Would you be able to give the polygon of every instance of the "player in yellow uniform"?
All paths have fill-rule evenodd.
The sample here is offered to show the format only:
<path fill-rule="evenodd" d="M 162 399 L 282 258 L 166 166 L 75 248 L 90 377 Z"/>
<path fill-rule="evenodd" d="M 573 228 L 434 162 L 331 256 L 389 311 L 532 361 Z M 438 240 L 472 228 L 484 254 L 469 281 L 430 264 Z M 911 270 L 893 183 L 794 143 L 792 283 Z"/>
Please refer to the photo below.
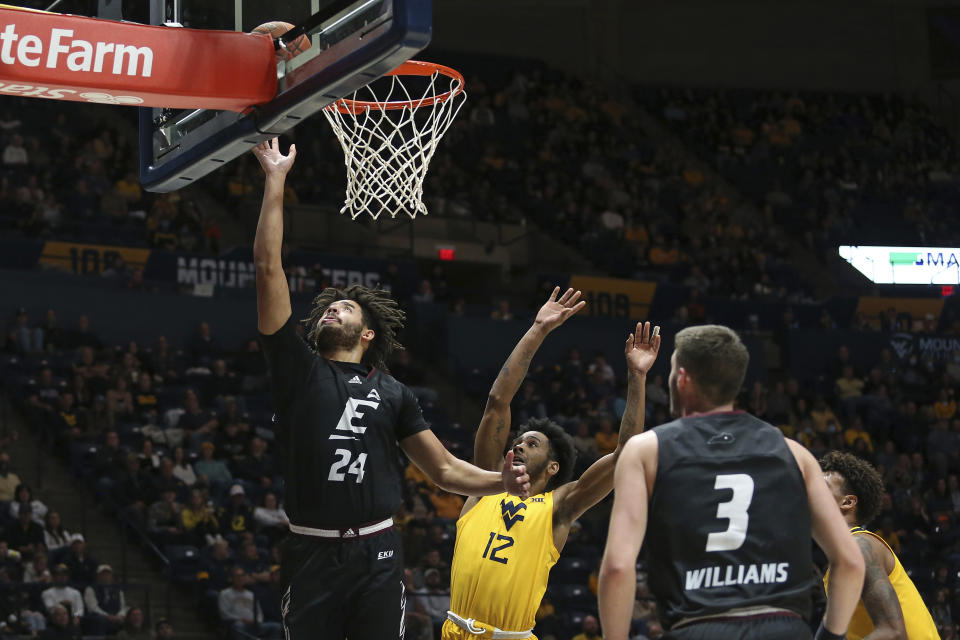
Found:
<path fill-rule="evenodd" d="M 825 479 L 863 555 L 866 569 L 861 599 L 851 620 L 847 635 L 847 640 L 878 640 L 897 639 L 920 640 L 940 640 L 936 626 L 920 595 L 895 554 L 881 537 L 859 526 L 868 523 L 877 515 L 883 493 L 882 479 L 869 463 L 853 455 L 834 451 L 826 455 L 821 461 Z M 823 580 L 829 590 L 829 570 Z"/>
<path fill-rule="evenodd" d="M 572 438 L 558 425 L 546 419 L 533 419 L 521 426 L 522 434 L 513 441 L 514 464 L 525 464 L 530 478 L 530 497 L 524 500 L 505 494 L 467 499 L 457 523 L 457 536 L 451 572 L 451 607 L 442 629 L 442 640 L 475 640 L 479 638 L 510 640 L 532 639 L 536 612 L 546 588 L 549 572 L 558 559 L 574 520 L 612 491 L 614 470 L 619 453 L 629 437 L 643 430 L 646 375 L 656 359 L 660 344 L 659 327 L 652 328 L 649 323 L 638 323 L 625 346 L 628 375 L 627 405 L 621 422 L 619 447 L 590 466 L 578 480 L 570 482 L 575 454 Z M 569 289 L 558 299 L 557 287 L 507 360 L 492 387 L 475 440 L 474 463 L 489 470 L 502 465 L 511 427 L 510 402 L 526 376 L 531 360 L 547 334 L 584 306 L 579 293 Z"/>

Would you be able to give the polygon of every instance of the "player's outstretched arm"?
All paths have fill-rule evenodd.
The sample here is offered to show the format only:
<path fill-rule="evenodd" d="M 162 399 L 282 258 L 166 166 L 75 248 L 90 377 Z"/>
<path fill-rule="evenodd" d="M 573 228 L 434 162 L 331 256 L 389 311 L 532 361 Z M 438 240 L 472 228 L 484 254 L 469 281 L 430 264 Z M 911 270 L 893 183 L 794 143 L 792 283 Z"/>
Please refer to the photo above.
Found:
<path fill-rule="evenodd" d="M 805 482 L 812 521 L 812 531 L 814 539 L 823 550 L 829 560 L 831 577 L 826 609 L 822 625 L 829 634 L 844 635 L 860 598 L 864 577 L 864 561 L 856 542 L 850 533 L 824 479 L 822 470 L 810 452 L 794 440 L 787 439 L 787 443 L 797 461 Z"/>
<path fill-rule="evenodd" d="M 631 440 L 627 443 L 616 465 L 615 480 L 615 498 L 611 514 L 607 540 L 598 579 L 599 614 L 605 640 L 628 640 L 636 588 L 636 560 L 645 535 L 648 517 L 648 491 L 644 461 L 650 455 L 656 456 L 657 443 L 655 434 L 651 433 Z"/>
<path fill-rule="evenodd" d="M 484 470 L 456 457 L 447 450 L 432 431 L 428 429 L 404 438 L 400 443 L 401 447 L 414 464 L 424 472 L 432 482 L 452 493 L 469 496 L 494 495 L 505 491 L 513 495 L 525 498 L 529 496 L 530 482 L 525 465 L 513 466 L 513 451 L 509 452 L 498 471 Z"/>
<path fill-rule="evenodd" d="M 288 320 L 292 312 L 288 284 L 283 270 L 281 256 L 283 237 L 283 198 L 285 179 L 296 158 L 295 145 L 291 145 L 287 155 L 280 154 L 278 138 L 256 145 L 253 151 L 265 173 L 265 184 L 262 205 L 254 242 L 254 258 L 256 273 L 258 328 L 261 334 L 271 335 L 277 332 Z"/>
<path fill-rule="evenodd" d="M 883 558 L 883 554 L 890 553 L 880 541 L 868 535 L 853 536 L 859 548 L 865 564 L 865 576 L 861 599 L 875 629 L 863 640 L 908 640 L 901 606 L 895 590 L 890 582 Z"/>
<path fill-rule="evenodd" d="M 493 470 L 499 469 L 503 463 L 503 454 L 509 435 L 511 424 L 510 404 L 527 374 L 531 360 L 549 332 L 561 325 L 584 306 L 585 302 L 578 302 L 581 292 L 570 288 L 558 299 L 560 288 L 555 287 L 549 299 L 540 309 L 533 323 L 515 347 L 501 369 L 490 390 L 482 418 L 475 437 L 474 454 L 474 463 L 482 469 Z"/>
<path fill-rule="evenodd" d="M 554 493 L 555 509 L 555 523 L 571 524 L 588 509 L 604 498 L 613 488 L 615 467 L 627 441 L 633 436 L 643 431 L 645 420 L 645 397 L 646 375 L 656 360 L 661 342 L 658 325 L 651 328 L 651 322 L 637 323 L 635 332 L 628 336 L 625 347 L 625 354 L 627 365 L 628 385 L 626 407 L 621 421 L 618 444 L 614 452 L 602 457 L 591 465 L 579 479 L 559 487 Z"/>

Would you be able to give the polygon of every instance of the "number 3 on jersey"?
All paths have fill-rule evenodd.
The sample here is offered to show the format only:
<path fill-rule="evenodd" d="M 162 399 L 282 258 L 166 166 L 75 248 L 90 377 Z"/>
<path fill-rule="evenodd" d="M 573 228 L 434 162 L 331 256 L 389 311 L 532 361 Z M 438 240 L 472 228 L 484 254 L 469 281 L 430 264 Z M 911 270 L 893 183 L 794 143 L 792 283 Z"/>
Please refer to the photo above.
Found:
<path fill-rule="evenodd" d="M 748 510 L 751 503 L 754 491 L 754 482 L 748 474 L 721 474 L 716 476 L 714 490 L 732 489 L 732 496 L 729 501 L 718 503 L 716 518 L 729 520 L 728 528 L 724 531 L 711 533 L 707 536 L 706 551 L 731 551 L 741 548 L 746 538 L 749 517 Z"/>
<path fill-rule="evenodd" d="M 361 453 L 351 462 L 352 452 L 346 449 L 336 449 L 335 454 L 339 458 L 331 465 L 328 476 L 328 480 L 333 481 L 345 481 L 347 474 L 351 474 L 356 475 L 356 483 L 361 483 L 364 475 L 364 467 L 367 456 L 367 453 Z M 346 467 L 346 473 L 342 470 Z"/>

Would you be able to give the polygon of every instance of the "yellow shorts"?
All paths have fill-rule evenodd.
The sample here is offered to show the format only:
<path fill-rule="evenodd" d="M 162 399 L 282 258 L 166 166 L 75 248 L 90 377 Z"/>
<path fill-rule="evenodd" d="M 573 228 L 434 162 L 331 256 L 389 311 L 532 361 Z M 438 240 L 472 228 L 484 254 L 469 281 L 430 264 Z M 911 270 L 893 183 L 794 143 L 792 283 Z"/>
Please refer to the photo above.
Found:
<path fill-rule="evenodd" d="M 490 634 L 482 635 L 473 634 L 461 628 L 449 620 L 446 620 L 442 627 L 441 640 L 479 640 L 490 637 Z M 536 635 L 531 635 L 528 640 L 538 640 Z"/>

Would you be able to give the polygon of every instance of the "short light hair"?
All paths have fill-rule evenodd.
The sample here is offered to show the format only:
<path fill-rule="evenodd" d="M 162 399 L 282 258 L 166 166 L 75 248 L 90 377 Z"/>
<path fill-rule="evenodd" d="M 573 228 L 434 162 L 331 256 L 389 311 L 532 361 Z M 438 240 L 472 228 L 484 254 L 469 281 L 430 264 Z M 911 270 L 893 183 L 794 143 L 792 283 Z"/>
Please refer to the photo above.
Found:
<path fill-rule="evenodd" d="M 701 325 L 686 328 L 677 333 L 675 339 L 675 348 L 677 367 L 682 367 L 696 384 L 697 388 L 706 400 L 716 407 L 734 401 L 743 383 L 749 361 L 748 351 L 736 332 L 725 326 L 719 325 Z"/>

